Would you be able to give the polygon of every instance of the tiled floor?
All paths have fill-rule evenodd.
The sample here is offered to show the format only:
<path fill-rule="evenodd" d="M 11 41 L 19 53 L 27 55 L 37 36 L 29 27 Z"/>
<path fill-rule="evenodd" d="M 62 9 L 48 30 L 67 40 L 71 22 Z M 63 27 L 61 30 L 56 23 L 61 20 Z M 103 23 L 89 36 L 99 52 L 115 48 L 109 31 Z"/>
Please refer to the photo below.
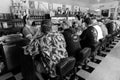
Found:
<path fill-rule="evenodd" d="M 97 55 L 96 58 L 96 62 L 92 62 L 92 61 L 88 63 L 88 65 L 89 69 L 81 68 L 83 69 L 78 69 L 78 72 L 76 73 L 79 79 L 77 80 L 120 80 L 120 53 L 119 55 L 120 49 L 120 42 L 114 42 L 117 43 L 116 46 L 113 44 L 115 46 L 110 53 L 108 52 L 102 52 L 102 55 Z M 0 80 L 23 80 L 23 78 L 21 74 L 20 69 L 16 69 L 11 72 L 5 74 L 1 76 L 0 75 Z"/>
<path fill-rule="evenodd" d="M 115 47 L 110 47 L 107 51 L 109 52 L 102 52 L 102 55 L 97 55 L 96 57 L 97 61 L 95 62 L 90 62 L 87 64 L 91 67 L 89 68 L 91 69 L 87 70 L 82 69 L 84 70 L 79 70 L 77 74 L 80 79 L 81 80 L 120 80 L 120 53 L 119 55 L 120 49 L 120 41 L 118 42 L 113 42 L 118 44 L 114 44 L 110 45 Z M 110 53 L 109 51 L 110 49 Z"/>
<path fill-rule="evenodd" d="M 92 75 L 91 73 L 90 76 L 85 80 L 120 80 L 120 41 L 115 47 L 112 51 L 111 49 L 111 51 L 107 56 L 101 63 L 98 67 L 95 67 L 97 68 L 93 71 Z"/>

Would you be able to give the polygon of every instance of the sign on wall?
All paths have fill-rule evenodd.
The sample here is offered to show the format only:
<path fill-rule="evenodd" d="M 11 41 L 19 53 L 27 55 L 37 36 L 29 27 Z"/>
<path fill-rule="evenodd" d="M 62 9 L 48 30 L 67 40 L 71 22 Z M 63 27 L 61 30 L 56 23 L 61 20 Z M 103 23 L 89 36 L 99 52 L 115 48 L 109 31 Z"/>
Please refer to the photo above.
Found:
<path fill-rule="evenodd" d="M 67 8 L 71 11 L 72 10 L 72 6 L 70 5 L 66 5 L 66 9 Z"/>
<path fill-rule="evenodd" d="M 46 2 L 41 2 L 39 1 L 38 5 L 39 3 L 38 7 L 39 6 L 38 8 L 42 11 L 48 11 L 49 10 L 48 3 Z"/>
<path fill-rule="evenodd" d="M 79 6 L 74 6 L 74 11 L 79 11 L 80 6 L 79 8 Z"/>
<path fill-rule="evenodd" d="M 57 10 L 58 8 L 62 8 L 62 4 L 59 4 L 53 3 L 53 10 Z"/>
<path fill-rule="evenodd" d="M 35 9 L 35 5 L 34 1 L 29 1 L 29 8 L 31 9 Z"/>
<path fill-rule="evenodd" d="M 53 4 L 48 4 L 48 7 L 50 11 L 53 10 Z"/>

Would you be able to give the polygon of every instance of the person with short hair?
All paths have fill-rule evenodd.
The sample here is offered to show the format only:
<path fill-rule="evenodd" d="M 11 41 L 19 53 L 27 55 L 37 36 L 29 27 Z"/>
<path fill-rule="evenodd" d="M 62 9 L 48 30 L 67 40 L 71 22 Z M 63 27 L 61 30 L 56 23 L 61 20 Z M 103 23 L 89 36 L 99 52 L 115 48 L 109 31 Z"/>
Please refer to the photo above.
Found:
<path fill-rule="evenodd" d="M 40 44 L 41 49 L 41 53 L 47 61 L 46 62 L 43 61 L 44 65 L 45 65 L 47 66 L 44 66 L 46 70 L 50 72 L 50 76 L 52 77 L 56 77 L 56 71 L 55 67 L 56 65 L 60 60 L 60 59 L 68 57 L 68 54 L 66 50 L 66 43 L 64 38 L 62 34 L 58 32 L 58 26 L 54 25 L 52 25 L 51 20 L 44 20 L 41 25 L 41 30 L 43 34 L 43 36 L 39 39 L 40 43 L 39 46 Z M 45 63 L 47 62 L 47 64 Z"/>
<path fill-rule="evenodd" d="M 97 42 L 98 37 L 98 33 L 94 26 L 93 27 L 93 23 L 92 19 L 89 18 L 86 23 L 87 25 L 87 29 L 84 30 L 80 36 L 81 41 L 80 42 L 82 48 L 88 47 L 91 48 L 91 57 L 93 57 L 92 61 L 93 60 L 95 60 L 96 50 L 97 44 L 98 46 L 98 40 Z"/>

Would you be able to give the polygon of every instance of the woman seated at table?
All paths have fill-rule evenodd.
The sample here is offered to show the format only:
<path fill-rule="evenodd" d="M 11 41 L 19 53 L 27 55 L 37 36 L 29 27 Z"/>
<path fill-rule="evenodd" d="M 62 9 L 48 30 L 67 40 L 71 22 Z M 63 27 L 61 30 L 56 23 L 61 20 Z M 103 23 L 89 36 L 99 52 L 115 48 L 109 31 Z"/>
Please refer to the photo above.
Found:
<path fill-rule="evenodd" d="M 23 31 L 22 32 L 24 37 L 30 40 L 32 39 L 37 35 L 38 35 L 39 32 L 40 34 L 40 27 L 38 27 L 36 26 L 34 21 L 30 20 L 28 20 L 27 23 L 23 29 Z"/>

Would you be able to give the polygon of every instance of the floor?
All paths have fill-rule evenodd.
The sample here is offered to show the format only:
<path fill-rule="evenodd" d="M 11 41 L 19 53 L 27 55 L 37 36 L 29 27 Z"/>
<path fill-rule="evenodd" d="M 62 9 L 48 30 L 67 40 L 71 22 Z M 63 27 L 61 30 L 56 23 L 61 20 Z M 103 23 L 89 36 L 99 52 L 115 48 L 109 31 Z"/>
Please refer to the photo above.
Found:
<path fill-rule="evenodd" d="M 108 48 L 107 52 L 102 52 L 102 55 L 97 55 L 96 58 L 96 62 L 90 62 L 88 63 L 89 69 L 82 68 L 82 69 L 79 68 L 77 73 L 76 73 L 78 77 L 78 80 L 120 80 L 120 53 L 119 55 L 120 49 L 120 42 L 117 38 L 116 41 L 110 46 L 114 46 L 110 48 Z M 0 80 L 23 80 L 23 78 L 21 74 L 19 67 L 18 69 L 16 69 L 12 71 L 1 76 L 0 75 Z"/>

